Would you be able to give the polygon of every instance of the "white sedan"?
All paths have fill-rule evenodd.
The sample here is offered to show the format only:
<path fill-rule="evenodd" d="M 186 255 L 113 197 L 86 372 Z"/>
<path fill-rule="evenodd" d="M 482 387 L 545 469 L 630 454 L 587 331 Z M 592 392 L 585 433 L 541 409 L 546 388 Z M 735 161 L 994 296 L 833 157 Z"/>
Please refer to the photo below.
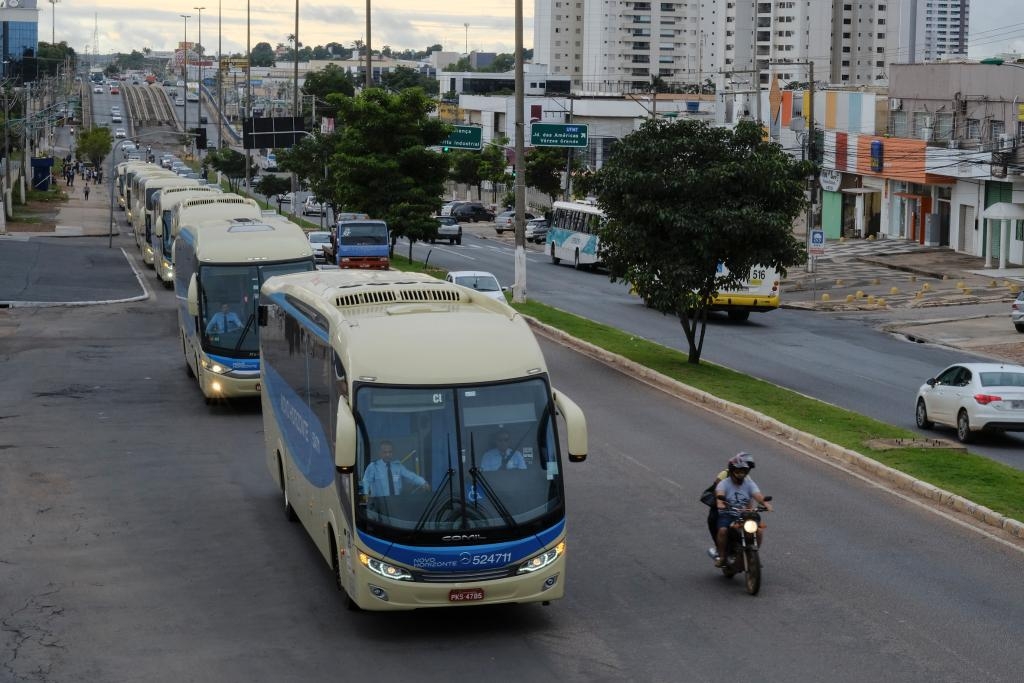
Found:
<path fill-rule="evenodd" d="M 504 294 L 505 288 L 501 287 L 493 273 L 482 271 L 450 271 L 446 277 L 447 281 L 475 290 L 490 298 L 503 302 L 507 301 Z"/>
<path fill-rule="evenodd" d="M 1024 431 L 1024 366 L 994 363 L 962 363 L 950 366 L 921 386 L 917 395 L 915 415 L 917 427 L 927 430 L 938 424 L 954 427 L 958 439 L 964 443 L 971 441 L 977 431 Z"/>
<path fill-rule="evenodd" d="M 126 136 L 126 130 L 123 128 L 118 128 L 116 129 L 115 130 L 115 138 L 125 138 Z"/>

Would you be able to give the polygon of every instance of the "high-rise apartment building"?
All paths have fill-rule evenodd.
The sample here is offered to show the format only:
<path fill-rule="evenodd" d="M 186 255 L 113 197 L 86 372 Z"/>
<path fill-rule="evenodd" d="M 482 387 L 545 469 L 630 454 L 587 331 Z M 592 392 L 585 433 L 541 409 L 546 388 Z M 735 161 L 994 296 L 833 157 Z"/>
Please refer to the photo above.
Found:
<path fill-rule="evenodd" d="M 709 79 L 720 84 L 728 71 L 751 84 L 758 78 L 765 87 L 777 73 L 783 81 L 807 81 L 807 62 L 814 61 L 816 80 L 855 85 L 878 85 L 886 79 L 886 64 L 906 41 L 899 36 L 900 6 L 908 0 L 678 0 L 671 2 L 625 0 L 535 0 L 534 63 L 547 64 L 551 73 L 571 75 L 575 89 L 586 91 L 621 92 L 648 88 L 654 76 L 673 86 L 696 85 Z"/>
<path fill-rule="evenodd" d="M 33 80 L 37 75 L 35 71 L 35 57 L 38 46 L 38 25 L 39 11 L 36 0 L 3 0 L 0 4 L 0 53 L 3 63 L 3 78 L 14 78 L 18 80 Z"/>
<path fill-rule="evenodd" d="M 903 0 L 900 21 L 907 28 L 902 32 L 905 36 L 894 61 L 902 63 L 918 63 L 959 56 L 966 57 L 968 50 L 969 12 L 970 0 Z"/>

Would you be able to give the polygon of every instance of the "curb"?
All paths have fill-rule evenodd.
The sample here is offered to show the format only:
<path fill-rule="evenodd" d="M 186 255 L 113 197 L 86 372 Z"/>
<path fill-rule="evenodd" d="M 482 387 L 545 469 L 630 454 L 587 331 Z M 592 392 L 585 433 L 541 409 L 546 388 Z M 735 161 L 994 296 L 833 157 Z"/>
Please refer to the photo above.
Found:
<path fill-rule="evenodd" d="M 751 409 L 719 398 L 656 372 L 646 367 L 524 315 L 524 319 L 534 330 L 547 337 L 622 372 L 635 377 L 671 395 L 746 423 L 762 431 L 865 473 L 875 479 L 885 481 L 901 492 L 931 501 L 972 517 L 984 524 L 998 528 L 1024 541 L 1024 523 L 1008 517 L 960 496 L 917 479 L 854 451 L 799 430 Z"/>

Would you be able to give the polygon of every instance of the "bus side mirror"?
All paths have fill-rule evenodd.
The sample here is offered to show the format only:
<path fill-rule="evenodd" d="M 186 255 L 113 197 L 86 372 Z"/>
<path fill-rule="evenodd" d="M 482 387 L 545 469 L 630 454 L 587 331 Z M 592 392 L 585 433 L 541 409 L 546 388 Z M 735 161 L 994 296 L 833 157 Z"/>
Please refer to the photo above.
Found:
<path fill-rule="evenodd" d="M 554 402 L 558 411 L 562 416 L 565 422 L 567 431 L 568 455 L 570 462 L 583 462 L 587 457 L 588 444 L 587 439 L 586 418 L 578 405 L 562 393 L 554 389 L 552 393 Z"/>
<path fill-rule="evenodd" d="M 152 234 L 158 237 L 162 237 L 163 233 L 163 226 L 162 221 L 158 220 L 152 222 Z"/>
<path fill-rule="evenodd" d="M 194 317 L 198 316 L 198 282 L 196 274 L 192 274 L 189 283 L 187 295 L 187 306 L 189 315 Z"/>
<path fill-rule="evenodd" d="M 257 323 L 259 327 L 266 327 L 268 319 L 268 313 L 267 306 L 260 304 L 257 309 Z"/>
<path fill-rule="evenodd" d="M 340 403 L 337 410 L 336 420 L 335 461 L 336 470 L 342 474 L 351 474 L 355 468 L 355 457 L 357 434 L 355 419 L 347 403 Z"/>

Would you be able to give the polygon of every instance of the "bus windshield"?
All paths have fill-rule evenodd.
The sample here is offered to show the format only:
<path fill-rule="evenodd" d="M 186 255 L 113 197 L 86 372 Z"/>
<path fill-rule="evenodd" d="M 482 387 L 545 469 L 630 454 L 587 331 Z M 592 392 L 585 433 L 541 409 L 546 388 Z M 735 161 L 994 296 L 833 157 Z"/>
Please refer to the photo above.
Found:
<path fill-rule="evenodd" d="M 359 500 L 357 522 L 361 528 L 379 537 L 407 543 L 428 544 L 456 531 L 485 535 L 488 540 L 517 537 L 546 528 L 564 513 L 563 487 L 550 397 L 545 378 L 536 377 L 516 382 L 448 388 L 419 388 L 360 386 L 356 394 L 356 419 L 360 428 L 356 477 Z"/>
<path fill-rule="evenodd" d="M 199 280 L 201 284 L 200 307 L 200 317 L 203 334 L 202 347 L 206 352 L 241 358 L 257 358 L 259 354 L 257 327 L 255 320 L 259 290 L 264 281 L 275 275 L 314 270 L 315 266 L 311 258 L 298 261 L 259 265 L 202 265 L 199 271 Z"/>

